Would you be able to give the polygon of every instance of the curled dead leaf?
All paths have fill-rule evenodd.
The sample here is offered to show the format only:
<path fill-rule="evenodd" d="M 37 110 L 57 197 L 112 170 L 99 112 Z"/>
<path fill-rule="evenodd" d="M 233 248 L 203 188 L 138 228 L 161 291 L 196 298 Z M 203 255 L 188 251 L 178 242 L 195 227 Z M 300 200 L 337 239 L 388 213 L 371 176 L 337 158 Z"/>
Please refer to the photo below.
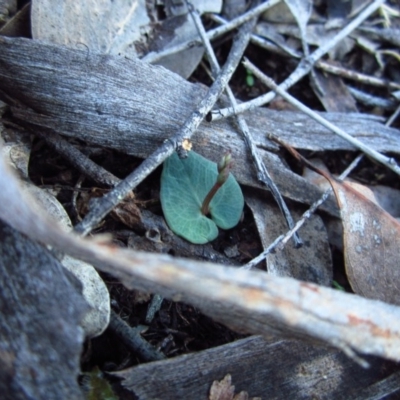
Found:
<path fill-rule="evenodd" d="M 399 262 L 400 234 L 400 223 L 387 212 L 356 189 L 354 185 L 339 181 L 327 172 L 317 167 L 305 159 L 292 147 L 275 137 L 270 138 L 282 145 L 296 158 L 313 170 L 326 178 L 332 186 L 339 206 L 343 227 L 344 254 L 346 271 L 349 281 L 355 293 L 359 294 L 365 297 L 384 301 L 396 305 L 400 304 L 400 270 L 398 266 Z"/>
<path fill-rule="evenodd" d="M 346 270 L 349 281 L 354 291 L 366 297 L 385 301 L 394 304 L 400 304 L 400 278 L 399 259 L 400 237 L 400 225 L 398 221 L 385 211 L 351 186 L 346 183 L 341 183 L 331 178 L 330 182 L 334 190 L 340 209 L 344 233 L 344 253 Z"/>

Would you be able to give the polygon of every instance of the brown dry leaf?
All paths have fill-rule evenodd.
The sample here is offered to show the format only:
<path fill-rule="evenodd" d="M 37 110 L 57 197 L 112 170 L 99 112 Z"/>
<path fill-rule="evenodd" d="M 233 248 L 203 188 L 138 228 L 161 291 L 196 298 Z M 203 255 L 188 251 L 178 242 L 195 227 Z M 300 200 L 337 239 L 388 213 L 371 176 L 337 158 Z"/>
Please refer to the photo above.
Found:
<path fill-rule="evenodd" d="M 340 210 L 343 227 L 343 236 L 345 265 L 348 278 L 354 292 L 365 297 L 384 301 L 393 304 L 400 304 L 400 268 L 399 270 L 400 223 L 374 202 L 370 200 L 356 189 L 357 186 L 339 182 L 327 172 L 318 168 L 303 157 L 292 147 L 277 138 L 272 138 L 286 148 L 294 157 L 303 162 L 310 168 L 325 177 L 330 183 L 335 193 Z M 352 318 L 352 323 L 357 324 L 362 322 L 357 318 Z"/>
<path fill-rule="evenodd" d="M 131 228 L 134 228 L 141 225 L 141 214 L 140 210 L 136 204 L 135 195 L 131 192 L 122 202 L 118 204 L 118 206 L 114 208 L 110 214 L 114 219 L 121 222 L 125 225 Z"/>
<path fill-rule="evenodd" d="M 135 228 L 141 224 L 141 213 L 139 207 L 137 206 L 135 196 L 132 191 L 128 196 L 115 207 L 110 213 L 110 215 L 113 219 L 122 223 L 130 228 Z M 97 188 L 93 188 L 90 192 L 81 192 L 78 203 L 78 211 L 80 215 L 85 215 L 88 211 L 88 205 L 91 199 L 101 197 L 105 192 L 101 189 Z"/>
<path fill-rule="evenodd" d="M 335 76 L 330 74 L 326 74 L 317 70 L 315 70 L 313 75 L 312 86 L 311 86 L 315 94 L 319 99 L 327 112 L 358 112 L 357 105 L 355 100 L 341 77 Z"/>
<path fill-rule="evenodd" d="M 373 185 L 367 186 L 354 181 L 350 178 L 346 178 L 346 182 L 356 190 L 361 193 L 370 200 L 381 207 L 390 214 L 395 217 L 400 216 L 400 191 L 396 189 L 381 185 Z M 306 167 L 303 172 L 303 177 L 324 191 L 330 188 L 329 180 L 324 175 Z M 309 161 L 317 168 L 329 174 L 329 170 L 328 169 L 321 159 L 316 158 Z"/>
<path fill-rule="evenodd" d="M 330 182 L 335 192 L 341 212 L 344 234 L 344 250 L 346 270 L 351 286 L 355 292 L 369 298 L 377 299 L 394 304 L 400 304 L 400 271 L 399 267 L 400 229 L 400 223 L 389 214 L 354 188 L 346 183 L 341 183 L 331 178 Z"/>
<path fill-rule="evenodd" d="M 227 374 L 222 381 L 214 381 L 211 387 L 210 392 L 209 400 L 249 400 L 249 398 L 247 392 L 243 391 L 234 396 L 235 386 L 231 384 L 231 375 Z M 262 398 L 252 398 L 251 400 L 257 400 Z"/>

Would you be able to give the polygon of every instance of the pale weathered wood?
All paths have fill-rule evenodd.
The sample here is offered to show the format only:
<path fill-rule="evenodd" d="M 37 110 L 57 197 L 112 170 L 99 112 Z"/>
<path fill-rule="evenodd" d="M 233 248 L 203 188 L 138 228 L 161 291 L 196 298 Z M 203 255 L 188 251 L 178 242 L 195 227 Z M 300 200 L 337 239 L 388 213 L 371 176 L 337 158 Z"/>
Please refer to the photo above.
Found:
<path fill-rule="evenodd" d="M 12 105 L 11 109 L 15 118 L 43 132 L 50 129 L 67 136 L 77 137 L 89 142 L 116 149 L 144 158 L 156 149 L 164 140 L 173 135 L 200 101 L 205 92 L 203 87 L 189 83 L 161 67 L 152 66 L 140 61 L 96 54 L 85 50 L 81 51 L 25 39 L 15 39 L 0 37 L 0 98 Z M 316 150 L 333 149 L 351 149 L 348 143 L 332 134 L 305 116 L 298 113 L 283 112 L 261 109 L 250 112 L 247 119 L 251 131 L 274 180 L 284 196 L 309 204 L 317 199 L 321 193 L 317 188 L 272 159 L 274 155 L 262 149 L 277 149 L 265 138 L 268 133 L 278 135 L 296 147 Z M 230 147 L 236 163 L 233 171 L 240 183 L 259 187 L 246 146 L 230 121 L 221 121 L 211 124 L 204 122 L 193 139 L 196 151 L 215 161 Z M 355 136 L 359 136 L 366 144 L 379 151 L 400 152 L 400 140 L 397 130 L 383 126 L 376 117 L 342 114 L 328 114 L 328 119 Z M 324 207 L 334 215 L 338 211 L 332 198 Z"/>
<path fill-rule="evenodd" d="M 153 292 L 174 300 L 181 300 L 197 307 L 208 316 L 238 331 L 264 335 L 273 334 L 304 338 L 314 338 L 338 347 L 351 354 L 352 349 L 365 354 L 373 354 L 400 362 L 400 307 L 346 293 L 290 278 L 277 278 L 260 271 L 245 271 L 210 263 L 204 263 L 162 255 L 131 251 L 81 238 L 64 231 L 42 211 L 33 206 L 35 202 L 23 192 L 2 159 L 0 159 L 0 218 L 32 238 L 51 245 L 75 257 L 80 258 L 117 277 L 126 287 Z"/>
<path fill-rule="evenodd" d="M 80 368 L 80 357 L 84 336 L 83 330 L 79 325 L 87 306 L 79 292 L 80 284 L 50 253 L 47 249 L 19 233 L 0 220 L 0 308 L 1 312 L 0 327 L 0 398 L 5 399 L 82 399 L 83 395 L 78 385 L 77 380 Z"/>
<path fill-rule="evenodd" d="M 122 385 L 134 393 L 140 400 L 161 399 L 165 400 L 206 399 L 213 380 L 220 380 L 229 372 L 236 392 L 246 391 L 250 397 L 256 396 L 265 399 L 352 399 L 362 390 L 365 395 L 364 400 L 369 399 L 369 387 L 388 377 L 394 368 L 393 364 L 377 358 L 369 357 L 370 369 L 363 369 L 339 351 L 331 348 L 314 346 L 300 341 L 279 340 L 271 338 L 267 339 L 258 336 L 254 336 L 219 347 L 166 360 L 139 365 L 113 374 L 118 377 L 123 378 Z M 395 379 L 390 388 L 390 393 L 400 388 L 400 381 Z M 379 393 L 384 396 L 384 387 Z"/>

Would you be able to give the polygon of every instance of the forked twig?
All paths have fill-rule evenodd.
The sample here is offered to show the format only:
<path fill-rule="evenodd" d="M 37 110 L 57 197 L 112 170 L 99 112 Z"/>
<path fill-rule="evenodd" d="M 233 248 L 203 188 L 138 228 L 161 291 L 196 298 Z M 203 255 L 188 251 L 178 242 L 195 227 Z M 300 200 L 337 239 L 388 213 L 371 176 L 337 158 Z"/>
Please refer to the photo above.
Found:
<path fill-rule="evenodd" d="M 225 24 L 207 32 L 207 36 L 210 41 L 238 27 L 248 21 L 256 17 L 281 1 L 282 0 L 269 0 L 252 9 L 238 17 Z M 192 38 L 194 39 L 185 41 L 175 46 L 170 47 L 162 51 L 156 53 L 152 52 L 143 57 L 142 60 L 151 63 L 155 62 L 166 56 L 172 55 L 195 46 L 199 46 L 203 44 L 202 40 L 198 38 Z"/>
<path fill-rule="evenodd" d="M 265 259 L 269 254 L 277 250 L 281 250 L 288 241 L 289 241 L 293 234 L 299 230 L 307 220 L 311 218 L 311 217 L 322 203 L 330 196 L 333 190 L 330 188 L 324 192 L 320 199 L 313 203 L 307 211 L 303 213 L 302 217 L 298 220 L 294 227 L 285 234 L 278 237 L 259 255 L 243 266 L 241 269 L 249 270 Z M 359 154 L 356 158 L 337 179 L 344 180 L 348 175 L 358 164 L 363 157 L 363 154 Z"/>

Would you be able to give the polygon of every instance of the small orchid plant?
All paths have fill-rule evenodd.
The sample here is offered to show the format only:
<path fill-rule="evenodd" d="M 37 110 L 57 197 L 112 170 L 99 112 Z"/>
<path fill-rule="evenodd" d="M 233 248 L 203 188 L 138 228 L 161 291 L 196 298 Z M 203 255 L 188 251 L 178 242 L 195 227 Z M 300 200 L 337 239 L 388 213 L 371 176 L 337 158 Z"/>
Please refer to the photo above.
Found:
<path fill-rule="evenodd" d="M 244 205 L 244 200 L 242 192 L 238 183 L 230 172 L 232 165 L 232 157 L 230 153 L 224 155 L 218 164 L 210 161 L 191 150 L 186 158 L 181 158 L 175 153 L 164 162 L 161 180 L 161 190 L 160 197 L 165 218 L 171 230 L 176 234 L 195 244 L 203 244 L 213 240 L 218 236 L 218 228 L 229 229 L 237 225 L 241 217 Z"/>

